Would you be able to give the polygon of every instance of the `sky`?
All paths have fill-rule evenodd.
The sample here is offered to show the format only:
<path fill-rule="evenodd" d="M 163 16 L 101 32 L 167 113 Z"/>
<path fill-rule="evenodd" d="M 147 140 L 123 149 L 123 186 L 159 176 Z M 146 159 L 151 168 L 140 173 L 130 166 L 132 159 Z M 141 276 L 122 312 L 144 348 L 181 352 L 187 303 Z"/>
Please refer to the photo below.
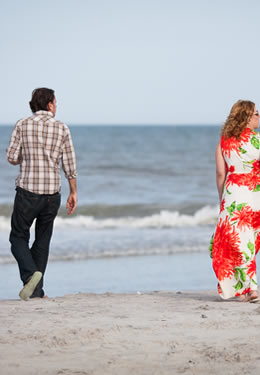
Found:
<path fill-rule="evenodd" d="M 0 74 L 1 89 L 0 124 L 14 124 L 18 119 L 30 115 L 29 102 L 33 88 L 48 87 L 55 90 L 58 105 L 56 117 L 69 125 L 78 124 L 171 124 L 175 125 L 190 124 L 221 124 L 226 118 L 233 103 L 239 99 L 248 99 L 256 102 L 256 107 L 260 109 L 260 1 L 256 0 L 195 0 L 52 0 L 37 1 L 32 0 L 0 0 L 0 43 L 1 47 Z"/>

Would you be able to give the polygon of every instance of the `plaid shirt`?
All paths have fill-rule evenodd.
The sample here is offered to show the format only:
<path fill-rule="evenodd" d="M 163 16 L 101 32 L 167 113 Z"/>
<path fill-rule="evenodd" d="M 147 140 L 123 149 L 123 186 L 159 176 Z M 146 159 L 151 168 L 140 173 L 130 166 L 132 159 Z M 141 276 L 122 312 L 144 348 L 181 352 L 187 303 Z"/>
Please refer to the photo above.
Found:
<path fill-rule="evenodd" d="M 69 129 L 65 124 L 55 119 L 52 113 L 47 111 L 38 111 L 30 117 L 18 121 L 13 130 L 9 146 L 7 150 L 7 159 L 10 163 L 19 161 L 20 167 L 20 173 L 16 180 L 16 185 L 26 190 L 39 194 L 53 194 L 60 191 L 60 160 L 67 179 L 75 178 L 77 174 L 75 154 Z"/>

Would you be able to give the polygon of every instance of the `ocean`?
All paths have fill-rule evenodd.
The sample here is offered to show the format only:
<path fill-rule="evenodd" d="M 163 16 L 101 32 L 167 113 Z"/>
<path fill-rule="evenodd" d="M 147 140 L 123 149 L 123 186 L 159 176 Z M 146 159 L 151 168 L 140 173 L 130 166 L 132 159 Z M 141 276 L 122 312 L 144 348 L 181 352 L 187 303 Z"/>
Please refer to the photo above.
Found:
<path fill-rule="evenodd" d="M 63 176 L 62 181 L 62 206 L 56 221 L 51 247 L 49 264 L 46 274 L 46 283 L 48 295 L 60 295 L 77 292 L 129 292 L 159 290 L 194 289 L 210 289 L 215 288 L 216 283 L 208 254 L 208 245 L 216 223 L 218 212 L 218 197 L 215 182 L 215 150 L 219 137 L 220 126 L 70 126 L 77 158 L 78 174 L 78 207 L 75 215 L 67 216 L 65 208 L 69 185 Z M 15 298 L 20 287 L 20 282 L 17 267 L 11 254 L 8 239 L 10 227 L 10 218 L 15 191 L 15 180 L 19 168 L 8 164 L 5 158 L 5 150 L 9 142 L 12 126 L 1 126 L 0 148 L 1 152 L 0 161 L 2 176 L 0 187 L 0 298 Z M 33 241 L 33 229 L 31 235 Z"/>

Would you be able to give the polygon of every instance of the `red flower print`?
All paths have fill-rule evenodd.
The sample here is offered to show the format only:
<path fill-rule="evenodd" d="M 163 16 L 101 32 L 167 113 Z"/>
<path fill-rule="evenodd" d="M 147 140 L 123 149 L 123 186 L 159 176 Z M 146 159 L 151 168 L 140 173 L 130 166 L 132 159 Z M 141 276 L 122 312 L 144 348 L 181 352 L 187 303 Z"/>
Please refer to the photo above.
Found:
<path fill-rule="evenodd" d="M 220 294 L 222 294 L 222 290 L 220 284 L 218 282 L 217 286 L 218 292 Z"/>
<path fill-rule="evenodd" d="M 248 267 L 247 273 L 249 276 L 251 280 L 252 278 L 256 272 L 256 267 L 255 256 L 253 259 L 247 267 Z"/>
<path fill-rule="evenodd" d="M 255 135 L 256 133 L 252 130 L 250 128 L 246 127 L 242 132 L 240 136 L 240 139 L 244 142 L 248 142 L 248 141 L 253 133 Z"/>
<path fill-rule="evenodd" d="M 242 207 L 242 209 L 241 210 L 233 211 L 233 215 L 231 221 L 232 222 L 238 221 L 237 226 L 237 228 L 241 230 L 241 231 L 246 229 L 247 228 L 251 227 L 253 211 L 252 211 L 251 207 L 247 206 L 246 207 Z"/>
<path fill-rule="evenodd" d="M 228 169 L 227 167 L 227 172 L 232 173 L 236 172 L 235 171 L 235 168 L 232 164 Z"/>
<path fill-rule="evenodd" d="M 221 147 L 223 154 L 228 156 L 229 158 L 231 155 L 231 151 L 237 150 L 239 146 L 238 147 L 238 142 L 239 142 L 235 137 L 225 138 L 222 135 L 221 140 Z"/>
<path fill-rule="evenodd" d="M 250 191 L 251 189 L 251 191 L 255 189 L 257 185 L 260 185 L 260 175 L 258 171 L 256 174 L 256 169 L 254 169 L 249 173 L 241 173 L 237 174 L 235 173 L 229 174 L 226 181 L 226 188 L 228 188 L 230 184 L 231 185 L 235 184 L 239 186 L 247 186 Z"/>
<path fill-rule="evenodd" d="M 257 235 L 255 242 L 255 254 L 257 254 L 260 248 L 260 231 Z"/>
<path fill-rule="evenodd" d="M 220 209 L 220 213 L 224 210 L 225 200 L 224 198 L 221 202 Z"/>
<path fill-rule="evenodd" d="M 255 211 L 257 212 L 254 212 L 252 219 L 252 226 L 254 230 L 259 230 L 260 228 L 260 211 Z M 259 232 L 258 234 L 257 238 L 259 236 Z"/>
<path fill-rule="evenodd" d="M 238 233 L 235 231 L 235 227 L 232 228 L 227 216 L 225 221 L 219 220 L 216 230 L 214 238 L 212 254 L 213 260 L 213 268 L 219 281 L 220 281 L 226 278 L 230 278 L 235 272 L 235 268 L 241 265 L 243 261 L 243 257 L 240 251 L 239 244 L 240 246 L 240 241 Z"/>
<path fill-rule="evenodd" d="M 257 160 L 251 165 L 253 166 L 253 170 L 255 173 L 259 173 L 260 169 L 260 161 L 258 160 Z"/>
<path fill-rule="evenodd" d="M 235 295 L 235 297 L 236 297 L 247 294 L 251 292 L 251 288 L 248 288 L 244 289 L 245 290 L 241 293 L 237 292 Z"/>
<path fill-rule="evenodd" d="M 230 184 L 231 185 L 235 184 L 239 186 L 243 186 L 246 185 L 247 178 L 247 174 L 243 173 L 238 174 L 234 173 L 231 174 L 229 174 L 226 181 L 226 188 L 228 188 Z"/>
<path fill-rule="evenodd" d="M 251 134 L 251 129 L 249 128 L 245 128 L 242 132 L 240 136 L 240 139 L 236 139 L 235 137 L 225 138 L 222 135 L 221 140 L 221 146 L 223 154 L 228 156 L 229 157 L 231 156 L 231 152 L 234 151 L 235 151 L 238 153 L 240 153 L 239 147 L 241 147 L 243 143 L 245 143 L 249 141 Z"/>
<path fill-rule="evenodd" d="M 251 288 L 247 288 L 243 290 L 245 291 L 242 292 L 242 296 L 243 295 L 247 294 L 251 292 Z"/>
<path fill-rule="evenodd" d="M 258 174 L 253 171 L 251 172 L 246 174 L 247 176 L 245 180 L 245 185 L 250 189 L 248 190 L 252 190 L 256 188 L 256 185 L 260 185 L 260 175 Z"/>

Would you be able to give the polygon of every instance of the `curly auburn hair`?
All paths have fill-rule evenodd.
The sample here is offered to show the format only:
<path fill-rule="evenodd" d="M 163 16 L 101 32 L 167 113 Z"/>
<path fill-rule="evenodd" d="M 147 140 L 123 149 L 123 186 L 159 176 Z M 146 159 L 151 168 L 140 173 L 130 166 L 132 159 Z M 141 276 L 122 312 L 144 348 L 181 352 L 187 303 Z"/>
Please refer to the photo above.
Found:
<path fill-rule="evenodd" d="M 243 130 L 248 124 L 254 112 L 255 104 L 251 101 L 242 100 L 238 100 L 232 107 L 228 117 L 223 126 L 221 130 L 221 135 L 225 138 L 236 137 L 234 138 L 239 139 L 241 134 Z"/>

